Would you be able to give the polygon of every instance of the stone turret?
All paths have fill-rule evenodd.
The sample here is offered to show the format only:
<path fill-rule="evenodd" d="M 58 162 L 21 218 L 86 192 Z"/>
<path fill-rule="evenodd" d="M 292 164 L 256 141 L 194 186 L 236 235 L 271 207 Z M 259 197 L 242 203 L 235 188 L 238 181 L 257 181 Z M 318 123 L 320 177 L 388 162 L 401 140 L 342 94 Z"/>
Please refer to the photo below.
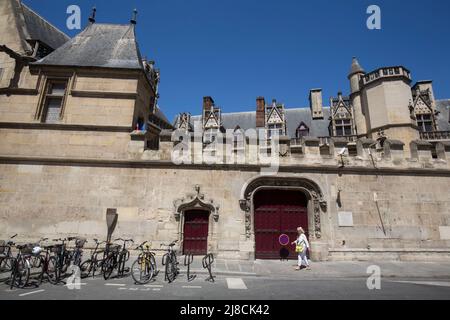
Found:
<path fill-rule="evenodd" d="M 353 107 L 354 111 L 354 116 L 356 131 L 357 135 L 363 135 L 367 133 L 367 127 L 365 113 L 363 107 L 360 86 L 361 77 L 366 73 L 360 65 L 356 57 L 353 57 L 351 68 L 348 77 L 350 81 L 350 86 L 351 90 L 350 101 Z"/>

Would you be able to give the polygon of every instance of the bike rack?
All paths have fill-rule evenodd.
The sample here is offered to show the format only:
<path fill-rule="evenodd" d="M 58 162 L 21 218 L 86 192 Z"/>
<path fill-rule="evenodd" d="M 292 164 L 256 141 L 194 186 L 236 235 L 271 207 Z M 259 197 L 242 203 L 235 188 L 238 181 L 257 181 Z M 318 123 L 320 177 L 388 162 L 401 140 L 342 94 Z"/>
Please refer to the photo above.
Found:
<path fill-rule="evenodd" d="M 196 275 L 191 275 L 190 272 L 190 266 L 192 263 L 194 258 L 193 254 L 189 254 L 191 255 L 185 255 L 184 262 L 184 266 L 188 267 L 187 268 L 187 277 L 188 283 L 196 278 Z"/>
<path fill-rule="evenodd" d="M 212 253 L 211 254 L 207 254 L 202 260 L 202 264 L 203 268 L 208 270 L 209 276 L 205 281 L 215 282 L 214 278 L 216 277 L 212 275 L 211 267 L 214 262 L 214 257 Z"/>

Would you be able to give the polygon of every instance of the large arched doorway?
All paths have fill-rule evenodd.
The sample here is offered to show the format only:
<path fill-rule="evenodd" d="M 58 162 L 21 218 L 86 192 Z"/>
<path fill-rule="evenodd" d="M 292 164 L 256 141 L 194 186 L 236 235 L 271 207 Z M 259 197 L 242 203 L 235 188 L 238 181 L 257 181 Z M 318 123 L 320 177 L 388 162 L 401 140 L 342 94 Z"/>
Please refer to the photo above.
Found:
<path fill-rule="evenodd" d="M 253 198 L 254 208 L 255 257 L 257 259 L 281 259 L 279 258 L 292 259 L 297 258 L 295 251 L 295 247 L 289 244 L 297 238 L 297 228 L 301 226 L 305 231 L 307 236 L 309 236 L 308 211 L 308 197 L 301 191 L 295 190 L 260 189 L 256 192 Z M 288 235 L 288 244 L 284 245 L 280 243 L 280 235 Z"/>

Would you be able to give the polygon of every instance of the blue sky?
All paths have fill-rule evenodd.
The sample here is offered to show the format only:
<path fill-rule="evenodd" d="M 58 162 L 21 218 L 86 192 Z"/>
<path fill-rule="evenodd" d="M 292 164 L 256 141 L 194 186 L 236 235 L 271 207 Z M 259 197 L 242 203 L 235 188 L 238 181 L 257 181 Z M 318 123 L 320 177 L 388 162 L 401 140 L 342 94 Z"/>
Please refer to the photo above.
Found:
<path fill-rule="evenodd" d="M 97 22 L 112 23 L 128 23 L 133 9 L 139 10 L 137 30 L 139 43 L 142 55 L 154 60 L 161 70 L 160 105 L 170 120 L 179 112 L 188 111 L 194 114 L 201 113 L 202 96 L 211 96 L 224 112 L 255 110 L 256 96 L 264 96 L 268 102 L 275 98 L 289 107 L 299 107 L 308 106 L 308 93 L 311 88 L 322 88 L 325 100 L 340 91 L 348 94 L 349 86 L 347 76 L 353 56 L 357 56 L 365 70 L 369 71 L 382 66 L 403 65 L 411 70 L 414 80 L 434 80 L 435 95 L 439 99 L 450 98 L 450 24 L 448 17 L 450 10 L 450 0 L 419 1 L 391 0 L 318 0 L 314 1 L 296 0 L 263 1 L 259 0 L 75 0 L 24 0 L 24 2 L 62 30 L 71 36 L 79 32 L 66 29 L 66 8 L 72 4 L 80 5 L 84 28 L 93 5 L 97 7 Z M 372 4 L 378 4 L 382 11 L 382 30 L 368 30 L 366 26 L 366 8 Z"/>

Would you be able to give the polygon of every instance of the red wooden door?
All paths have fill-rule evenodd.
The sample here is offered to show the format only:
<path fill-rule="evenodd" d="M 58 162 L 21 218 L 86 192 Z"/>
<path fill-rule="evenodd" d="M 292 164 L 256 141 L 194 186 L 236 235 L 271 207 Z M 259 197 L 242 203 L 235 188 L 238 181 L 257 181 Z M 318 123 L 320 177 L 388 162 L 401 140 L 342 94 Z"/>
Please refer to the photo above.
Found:
<path fill-rule="evenodd" d="M 208 236 L 209 216 L 209 212 L 196 210 L 194 211 L 189 211 L 185 212 L 184 217 L 184 228 L 183 251 L 184 254 L 202 255 L 207 255 L 207 240 Z"/>
<path fill-rule="evenodd" d="M 263 194 L 259 199 L 255 198 L 255 214 L 254 218 L 255 230 L 255 251 L 256 259 L 280 259 L 281 257 L 291 259 L 296 259 L 295 247 L 290 245 L 282 246 L 279 242 L 280 235 L 285 234 L 289 236 L 290 242 L 294 241 L 297 237 L 297 228 L 300 226 L 304 228 L 308 237 L 308 226 L 306 200 L 301 193 L 294 193 L 290 191 L 285 191 L 285 193 L 271 192 L 271 194 Z"/>

